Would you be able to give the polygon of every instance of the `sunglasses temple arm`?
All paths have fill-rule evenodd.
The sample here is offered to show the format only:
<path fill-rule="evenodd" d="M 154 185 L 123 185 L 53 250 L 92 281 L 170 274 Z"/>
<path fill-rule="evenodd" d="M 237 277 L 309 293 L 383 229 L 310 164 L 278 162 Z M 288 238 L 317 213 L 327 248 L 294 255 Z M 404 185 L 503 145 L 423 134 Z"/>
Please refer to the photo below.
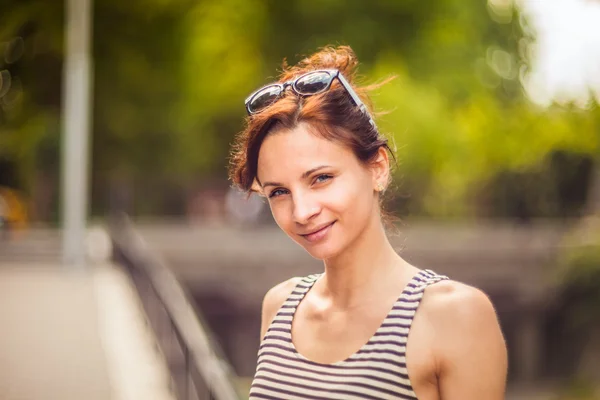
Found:
<path fill-rule="evenodd" d="M 365 105 L 361 100 L 357 94 L 349 83 L 341 73 L 338 73 L 337 77 L 342 85 L 350 95 L 356 105 L 364 113 L 368 116 L 371 124 L 374 128 L 376 127 L 375 123 L 368 111 Z"/>

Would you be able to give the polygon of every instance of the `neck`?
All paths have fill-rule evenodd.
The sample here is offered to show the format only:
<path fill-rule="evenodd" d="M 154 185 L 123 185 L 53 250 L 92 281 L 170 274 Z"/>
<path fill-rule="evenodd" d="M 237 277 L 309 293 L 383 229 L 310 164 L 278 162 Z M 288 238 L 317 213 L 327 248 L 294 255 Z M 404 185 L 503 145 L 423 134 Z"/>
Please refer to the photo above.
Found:
<path fill-rule="evenodd" d="M 384 295 L 392 291 L 397 292 L 399 282 L 404 283 L 417 270 L 402 259 L 391 246 L 378 215 L 376 216 L 353 243 L 349 244 L 347 249 L 334 258 L 325 260 L 325 273 L 322 279 L 322 288 L 324 295 L 330 298 L 333 305 L 337 308 L 348 309 L 368 302 L 378 295 Z"/>

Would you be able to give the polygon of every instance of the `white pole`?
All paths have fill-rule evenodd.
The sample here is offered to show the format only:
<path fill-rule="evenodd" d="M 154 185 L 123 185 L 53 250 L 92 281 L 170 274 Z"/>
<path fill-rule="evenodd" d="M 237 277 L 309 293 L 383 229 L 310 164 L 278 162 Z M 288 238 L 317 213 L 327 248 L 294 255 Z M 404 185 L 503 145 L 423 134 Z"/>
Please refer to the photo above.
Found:
<path fill-rule="evenodd" d="M 88 149 L 90 97 L 90 78 L 91 72 L 90 49 L 91 0 L 66 0 L 66 21 L 65 40 L 66 48 L 63 75 L 63 135 L 62 158 L 62 210 L 63 232 L 63 261 L 67 266 L 85 267 L 85 236 L 86 232 L 88 183 Z"/>

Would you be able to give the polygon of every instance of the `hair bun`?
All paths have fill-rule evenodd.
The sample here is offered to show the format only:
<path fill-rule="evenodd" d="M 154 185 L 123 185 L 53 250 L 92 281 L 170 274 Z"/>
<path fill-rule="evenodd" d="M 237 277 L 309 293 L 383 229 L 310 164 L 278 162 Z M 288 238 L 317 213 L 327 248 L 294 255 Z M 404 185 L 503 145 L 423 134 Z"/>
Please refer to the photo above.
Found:
<path fill-rule="evenodd" d="M 336 69 L 340 71 L 348 81 L 352 82 L 358 65 L 358 60 L 353 50 L 348 46 L 340 46 L 336 47 L 330 46 L 326 46 L 310 56 L 303 59 L 294 66 L 288 66 L 284 60 L 283 71 L 280 77 L 280 81 L 285 81 L 293 78 L 293 77 L 309 71 L 320 69 Z"/>

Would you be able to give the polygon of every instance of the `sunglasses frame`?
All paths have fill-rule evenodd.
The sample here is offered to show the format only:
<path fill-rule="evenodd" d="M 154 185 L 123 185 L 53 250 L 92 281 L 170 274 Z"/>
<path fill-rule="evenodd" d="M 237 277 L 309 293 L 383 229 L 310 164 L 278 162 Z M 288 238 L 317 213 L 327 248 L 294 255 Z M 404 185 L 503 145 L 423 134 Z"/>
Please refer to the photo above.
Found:
<path fill-rule="evenodd" d="M 375 124 L 365 105 L 361 100 L 350 84 L 339 70 L 335 69 L 320 69 L 307 72 L 283 83 L 272 83 L 259 88 L 249 95 L 245 100 L 245 105 L 248 115 L 251 115 L 259 113 L 277 101 L 282 95 L 288 87 L 292 87 L 293 92 L 300 96 L 306 97 L 322 93 L 330 89 L 334 79 L 337 78 L 341 84 L 350 96 L 355 105 L 368 117 L 372 126 L 375 127 Z M 330 75 L 330 79 L 326 86 L 321 90 L 317 92 L 309 94 L 304 94 L 299 92 L 296 87 L 296 83 L 301 79 L 309 75 L 324 72 Z M 269 87 L 276 87 L 280 89 L 280 91 L 273 102 L 260 110 L 252 112 L 250 108 L 250 104 L 257 94 Z"/>

